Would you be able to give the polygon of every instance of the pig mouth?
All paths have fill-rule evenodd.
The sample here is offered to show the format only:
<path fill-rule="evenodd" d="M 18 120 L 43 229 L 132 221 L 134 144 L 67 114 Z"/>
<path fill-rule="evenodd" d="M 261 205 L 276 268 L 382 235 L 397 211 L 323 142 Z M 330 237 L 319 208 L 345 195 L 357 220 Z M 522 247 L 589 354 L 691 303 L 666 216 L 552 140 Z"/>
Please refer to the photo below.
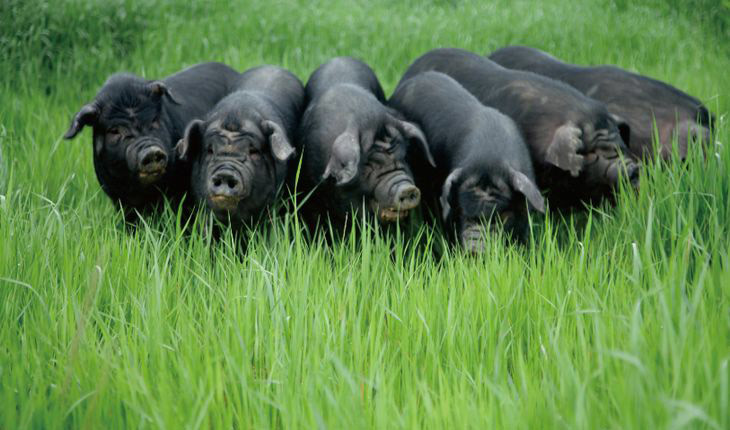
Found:
<path fill-rule="evenodd" d="M 378 216 L 381 222 L 389 223 L 398 221 L 402 219 L 407 218 L 411 210 L 411 209 L 385 208 L 383 208 L 378 211 Z"/>
<path fill-rule="evenodd" d="M 242 198 L 234 196 L 226 195 L 212 195 L 208 200 L 210 208 L 218 215 L 225 215 L 228 213 L 236 210 L 241 199 Z"/>
<path fill-rule="evenodd" d="M 145 186 L 151 185 L 159 181 L 163 177 L 165 173 L 165 168 L 152 171 L 143 171 L 138 173 L 138 179 L 141 184 Z"/>

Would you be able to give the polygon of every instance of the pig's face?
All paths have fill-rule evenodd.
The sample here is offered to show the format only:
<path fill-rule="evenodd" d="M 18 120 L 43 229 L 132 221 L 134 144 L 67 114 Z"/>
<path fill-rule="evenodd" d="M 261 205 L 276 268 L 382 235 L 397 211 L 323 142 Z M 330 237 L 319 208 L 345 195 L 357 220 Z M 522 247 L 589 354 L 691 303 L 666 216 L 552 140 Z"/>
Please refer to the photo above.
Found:
<path fill-rule="evenodd" d="M 619 180 L 623 177 L 627 178 L 633 186 L 638 186 L 639 166 L 634 160 L 629 158 L 627 144 L 630 138 L 630 130 L 628 124 L 618 117 L 606 113 L 598 115 L 598 120 L 584 122 L 579 124 L 567 123 L 557 128 L 554 134 L 553 139 L 545 154 L 545 158 L 547 162 L 570 173 L 571 177 L 578 178 L 583 188 L 582 192 L 599 196 L 604 195 L 618 184 Z"/>
<path fill-rule="evenodd" d="M 533 180 L 510 167 L 503 172 L 469 172 L 460 168 L 453 171 L 447 178 L 444 184 L 441 197 L 442 215 L 444 221 L 453 221 L 460 244 L 470 253 L 480 253 L 485 247 L 488 232 L 501 228 L 511 237 L 518 240 L 523 240 L 527 231 L 528 221 L 527 215 L 529 209 L 544 213 L 544 202 Z"/>
<path fill-rule="evenodd" d="M 98 175 L 107 181 L 127 189 L 152 188 L 159 183 L 171 169 L 173 162 L 173 140 L 176 132 L 171 125 L 165 109 L 165 103 L 177 103 L 164 83 L 157 81 L 148 82 L 134 76 L 122 75 L 113 77 L 106 83 L 94 101 L 84 106 L 75 116 L 64 138 L 71 139 L 86 125 L 93 125 L 93 138 L 94 160 Z"/>
<path fill-rule="evenodd" d="M 332 153 L 322 179 L 334 178 L 336 182 L 334 201 L 341 211 L 357 210 L 363 203 L 383 223 L 395 222 L 407 216 L 420 202 L 420 190 L 415 186 L 412 173 L 406 161 L 406 150 L 411 141 L 422 147 L 428 159 L 433 162 L 423 134 L 415 125 L 399 120 L 393 120 L 380 135 L 372 139 L 360 136 L 355 132 L 347 130 L 336 139 L 332 148 Z"/>
<path fill-rule="evenodd" d="M 177 145 L 178 157 L 193 160 L 191 187 L 194 198 L 204 202 L 219 220 L 236 224 L 248 222 L 260 215 L 268 205 L 272 203 L 282 184 L 286 173 L 286 162 L 295 152 L 279 124 L 266 120 L 243 120 L 236 118 L 226 118 L 222 120 L 213 120 L 208 123 L 198 120 L 191 122 L 187 128 L 185 136 Z"/>
<path fill-rule="evenodd" d="M 621 177 L 626 177 L 633 186 L 638 185 L 639 165 L 629 157 L 628 145 L 630 137 L 630 129 L 626 122 L 615 116 L 611 116 L 599 122 L 597 127 L 587 124 L 583 126 L 583 139 L 586 149 L 583 160 L 584 180 L 587 186 L 604 186 L 613 187 L 619 182 Z"/>

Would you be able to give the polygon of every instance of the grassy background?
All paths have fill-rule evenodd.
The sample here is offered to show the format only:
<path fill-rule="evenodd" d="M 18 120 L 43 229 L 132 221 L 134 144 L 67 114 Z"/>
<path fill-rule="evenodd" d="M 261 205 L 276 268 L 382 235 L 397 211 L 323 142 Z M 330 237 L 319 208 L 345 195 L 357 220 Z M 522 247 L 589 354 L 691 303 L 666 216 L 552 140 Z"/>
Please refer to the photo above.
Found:
<path fill-rule="evenodd" d="M 730 211 L 729 38 L 725 3 L 563 1 L 307 2 L 187 2 L 131 0 L 54 2 L 7 0 L 0 3 L 0 258 L 0 428 L 237 427 L 374 428 L 730 428 Z M 428 227 L 413 226 L 387 235 L 368 225 L 333 246 L 303 239 L 297 217 L 288 214 L 256 232 L 247 253 L 241 255 L 229 234 L 213 245 L 199 233 L 206 219 L 184 227 L 171 209 L 132 232 L 120 227 L 121 216 L 100 190 L 92 169 L 89 131 L 72 143 L 60 140 L 74 112 L 94 95 L 108 74 L 122 70 L 158 78 L 200 61 L 221 60 L 241 70 L 263 63 L 283 64 L 304 80 L 318 64 L 335 55 L 356 55 L 373 65 L 389 94 L 411 60 L 432 47 L 457 46 L 485 53 L 512 42 L 533 45 L 577 64 L 613 63 L 669 82 L 704 100 L 720 119 L 717 142 L 705 160 L 695 151 L 687 165 L 646 166 L 638 194 L 621 192 L 616 208 L 600 207 L 574 219 L 546 218 L 535 223 L 533 244 L 522 248 L 507 247 L 496 239 L 482 256 L 471 258 L 452 252 L 436 258 L 443 237 Z"/>

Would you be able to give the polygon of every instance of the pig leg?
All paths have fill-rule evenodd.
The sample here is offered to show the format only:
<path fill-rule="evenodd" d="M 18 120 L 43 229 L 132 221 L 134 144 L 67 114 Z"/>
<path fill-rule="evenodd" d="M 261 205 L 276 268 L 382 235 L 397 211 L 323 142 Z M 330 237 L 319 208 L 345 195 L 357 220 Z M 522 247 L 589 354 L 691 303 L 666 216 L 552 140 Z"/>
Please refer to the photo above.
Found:
<path fill-rule="evenodd" d="M 584 157 L 577 152 L 584 147 L 581 137 L 582 132 L 578 127 L 571 123 L 566 123 L 558 128 L 553 135 L 553 139 L 548 148 L 545 154 L 545 161 L 565 171 L 570 171 L 572 177 L 578 177 L 583 167 Z"/>

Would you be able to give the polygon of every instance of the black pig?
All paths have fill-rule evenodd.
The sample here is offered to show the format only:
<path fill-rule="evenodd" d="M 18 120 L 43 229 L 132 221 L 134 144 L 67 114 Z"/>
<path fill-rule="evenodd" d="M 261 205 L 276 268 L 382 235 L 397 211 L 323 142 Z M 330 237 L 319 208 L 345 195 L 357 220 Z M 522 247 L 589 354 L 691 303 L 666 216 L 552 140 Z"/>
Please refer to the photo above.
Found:
<path fill-rule="evenodd" d="M 444 222 L 454 222 L 460 243 L 472 253 L 484 249 L 484 222 L 497 221 L 514 237 L 525 238 L 528 207 L 544 213 L 544 202 L 535 182 L 532 164 L 526 145 L 513 121 L 509 117 L 481 104 L 476 98 L 449 76 L 438 72 L 425 72 L 400 83 L 388 103 L 409 119 L 420 125 L 426 137 L 431 153 L 436 161 L 436 169 L 428 168 L 421 170 L 417 161 L 413 163 L 417 186 L 432 200 L 438 195 Z"/>
<path fill-rule="evenodd" d="M 529 71 L 565 82 L 590 97 L 605 103 L 610 111 L 624 118 L 630 126 L 630 152 L 637 159 L 644 157 L 652 158 L 654 154 L 653 147 L 654 121 L 658 131 L 661 157 L 667 159 L 671 156 L 673 136 L 677 138 L 678 154 L 683 160 L 686 156 L 688 143 L 697 142 L 709 143 L 714 119 L 705 106 L 697 99 L 663 82 L 640 75 L 612 66 L 586 67 L 565 63 L 550 55 L 537 49 L 521 46 L 511 46 L 497 50 L 488 57 L 506 68 Z"/>
<path fill-rule="evenodd" d="M 274 66 L 261 66 L 246 71 L 241 77 L 234 92 L 222 99 L 203 120 L 194 120 L 188 126 L 184 138 L 178 143 L 177 150 L 180 159 L 192 161 L 191 192 L 193 198 L 207 205 L 220 221 L 229 221 L 234 225 L 249 224 L 257 219 L 275 199 L 285 182 L 288 168 L 288 161 L 294 153 L 293 136 L 304 103 L 304 89 L 299 79 L 287 70 Z"/>
<path fill-rule="evenodd" d="M 533 73 L 506 69 L 483 57 L 463 49 L 446 48 L 432 50 L 419 58 L 409 67 L 401 82 L 421 72 L 435 70 L 451 76 L 485 105 L 492 107 L 512 118 L 525 139 L 531 154 L 539 185 L 548 190 L 554 207 L 572 207 L 585 200 L 599 199 L 608 194 L 624 174 L 634 183 L 638 177 L 638 166 L 633 160 L 623 158 L 629 136 L 629 128 L 627 124 L 609 113 L 603 104 L 587 97 L 568 85 Z"/>
<path fill-rule="evenodd" d="M 308 207 L 317 214 L 327 214 L 336 226 L 344 225 L 350 213 L 364 204 L 384 223 L 396 221 L 406 216 L 420 201 L 420 191 L 414 184 L 411 171 L 405 160 L 408 143 L 415 141 L 428 155 L 428 148 L 421 130 L 413 124 L 403 120 L 398 113 L 383 104 L 383 91 L 372 69 L 361 61 L 347 57 L 338 57 L 320 66 L 311 76 L 305 89 L 308 106 L 303 115 L 299 130 L 300 142 L 303 152 L 301 181 L 304 193 L 315 189 Z"/>
<path fill-rule="evenodd" d="M 188 122 L 207 113 L 220 99 L 230 92 L 232 85 L 241 75 L 222 63 L 204 63 L 189 68 L 161 80 L 147 80 L 131 74 L 114 74 L 105 83 L 94 100 L 80 109 L 64 137 L 72 140 L 86 125 L 93 126 L 93 155 L 95 171 L 102 188 L 113 201 L 120 203 L 128 219 L 134 218 L 136 212 L 146 212 L 159 205 L 165 196 L 173 200 L 179 199 L 187 191 L 189 180 L 189 164 L 176 159 L 173 148 L 182 135 Z"/>

